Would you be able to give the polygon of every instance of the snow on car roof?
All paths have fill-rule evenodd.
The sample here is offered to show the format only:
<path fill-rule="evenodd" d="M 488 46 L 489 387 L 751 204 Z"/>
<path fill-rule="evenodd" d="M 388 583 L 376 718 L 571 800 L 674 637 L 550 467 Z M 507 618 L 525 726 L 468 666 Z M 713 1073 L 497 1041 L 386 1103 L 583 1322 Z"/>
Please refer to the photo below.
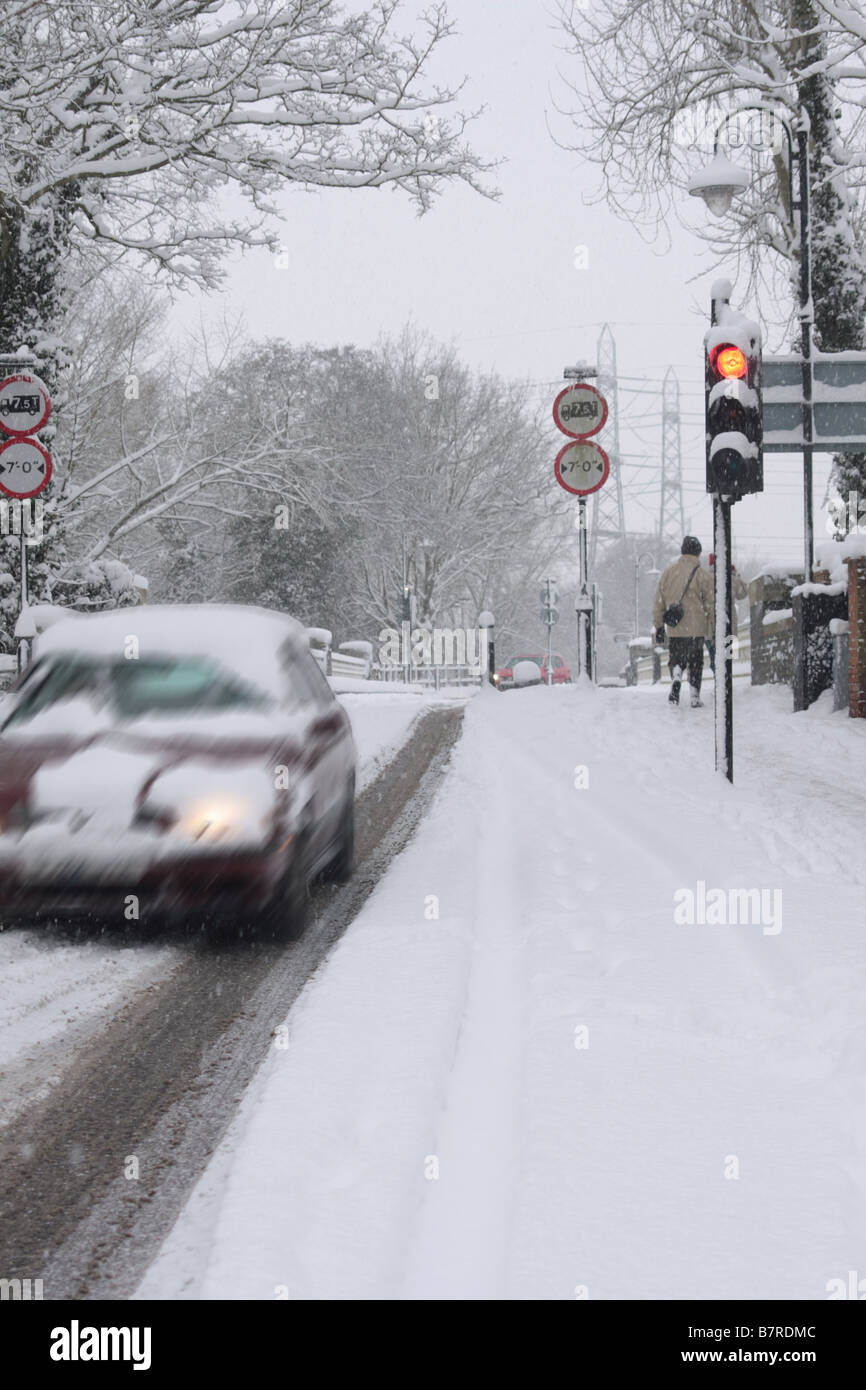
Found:
<path fill-rule="evenodd" d="M 255 683 L 275 696 L 280 693 L 282 682 L 277 650 L 289 641 L 300 651 L 309 651 L 304 628 L 292 618 L 278 612 L 249 606 L 221 604 L 135 606 L 85 616 L 79 613 L 53 624 L 34 640 L 34 659 L 61 651 L 97 657 L 126 657 L 131 637 L 137 641 L 136 655 L 142 657 L 207 655 L 246 681 Z"/>

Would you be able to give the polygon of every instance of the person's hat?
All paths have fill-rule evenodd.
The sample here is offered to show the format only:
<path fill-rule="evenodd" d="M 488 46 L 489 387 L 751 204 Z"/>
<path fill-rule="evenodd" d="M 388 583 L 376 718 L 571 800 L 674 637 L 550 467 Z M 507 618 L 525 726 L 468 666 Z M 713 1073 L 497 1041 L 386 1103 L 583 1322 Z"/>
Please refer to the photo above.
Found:
<path fill-rule="evenodd" d="M 701 554 L 702 547 L 698 537 L 688 535 L 684 537 L 681 548 L 681 553 L 697 556 Z"/>

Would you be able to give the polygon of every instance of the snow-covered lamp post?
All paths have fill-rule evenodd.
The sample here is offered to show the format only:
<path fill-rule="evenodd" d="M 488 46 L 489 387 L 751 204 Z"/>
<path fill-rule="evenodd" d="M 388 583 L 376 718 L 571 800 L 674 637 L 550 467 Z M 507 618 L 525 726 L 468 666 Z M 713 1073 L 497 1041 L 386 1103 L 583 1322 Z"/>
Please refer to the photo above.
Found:
<path fill-rule="evenodd" d="M 730 120 L 739 118 L 746 112 L 758 112 L 771 117 L 774 131 L 773 147 L 781 145 L 779 134 L 783 134 L 787 145 L 787 188 L 783 189 L 788 216 L 798 215 L 797 240 L 799 251 L 799 289 L 800 351 L 802 360 L 804 545 L 806 583 L 811 581 L 813 566 L 812 442 L 813 438 L 812 335 L 814 316 L 811 292 L 809 179 L 809 118 L 806 109 L 802 108 L 795 128 L 775 107 L 753 104 L 728 114 L 716 130 L 712 159 L 707 167 L 693 176 L 687 184 L 690 195 L 701 197 L 714 215 L 723 216 L 729 209 L 735 196 L 745 191 L 751 181 L 748 172 L 726 158 L 719 150 L 719 141 Z M 797 185 L 795 191 L 794 168 L 797 164 Z"/>
<path fill-rule="evenodd" d="M 478 615 L 478 627 L 486 631 L 487 663 L 487 678 L 490 684 L 494 684 L 495 660 L 495 647 L 494 643 L 495 627 L 495 621 L 493 612 L 485 609 Z"/>

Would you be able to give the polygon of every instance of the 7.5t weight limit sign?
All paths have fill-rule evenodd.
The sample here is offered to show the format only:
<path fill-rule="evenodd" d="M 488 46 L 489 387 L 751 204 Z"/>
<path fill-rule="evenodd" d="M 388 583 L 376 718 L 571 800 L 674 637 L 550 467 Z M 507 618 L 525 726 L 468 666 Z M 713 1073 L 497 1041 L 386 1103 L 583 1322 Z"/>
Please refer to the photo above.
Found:
<path fill-rule="evenodd" d="M 584 381 L 568 385 L 557 395 L 553 405 L 553 418 L 558 429 L 573 438 L 587 438 L 597 433 L 602 429 L 608 418 L 608 408 L 606 400 L 596 388 Z"/>
<path fill-rule="evenodd" d="M 51 412 L 51 402 L 46 386 L 39 378 L 31 374 L 17 374 L 0 382 L 0 430 L 15 437 L 24 437 L 38 432 L 46 424 Z"/>

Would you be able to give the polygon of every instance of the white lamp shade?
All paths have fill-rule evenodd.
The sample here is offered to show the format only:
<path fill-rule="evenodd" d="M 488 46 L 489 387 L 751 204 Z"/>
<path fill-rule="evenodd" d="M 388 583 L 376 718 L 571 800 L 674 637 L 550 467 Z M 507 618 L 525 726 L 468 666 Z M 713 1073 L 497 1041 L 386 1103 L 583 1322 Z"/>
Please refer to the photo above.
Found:
<path fill-rule="evenodd" d="M 714 215 L 722 216 L 728 211 L 735 195 L 744 191 L 750 184 L 750 176 L 748 171 L 730 161 L 727 157 L 719 153 L 714 156 L 708 166 L 691 177 L 688 183 L 688 192 L 693 196 L 700 196 Z"/>

